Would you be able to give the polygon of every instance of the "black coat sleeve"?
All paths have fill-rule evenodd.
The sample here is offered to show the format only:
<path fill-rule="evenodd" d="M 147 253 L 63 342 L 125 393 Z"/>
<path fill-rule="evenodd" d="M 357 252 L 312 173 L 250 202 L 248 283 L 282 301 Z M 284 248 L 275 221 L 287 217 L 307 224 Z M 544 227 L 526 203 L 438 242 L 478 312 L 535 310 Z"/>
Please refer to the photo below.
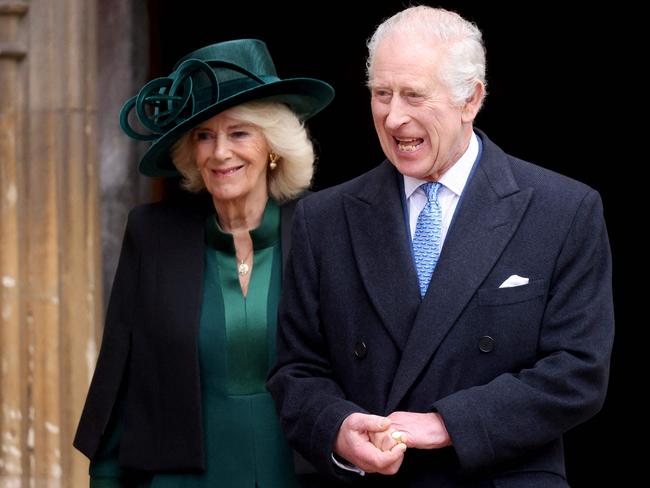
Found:
<path fill-rule="evenodd" d="M 326 344 L 322 332 L 319 317 L 319 278 L 318 257 L 314 252 L 302 200 L 298 204 L 295 211 L 289 260 L 285 268 L 282 299 L 280 303 L 277 342 L 277 361 L 269 376 L 267 386 L 275 401 L 284 431 L 292 447 L 317 467 L 320 472 L 339 477 L 349 476 L 335 467 L 331 458 L 337 433 L 344 419 L 353 412 L 365 412 L 362 408 L 347 400 L 344 393 L 333 376 Z"/>
<path fill-rule="evenodd" d="M 110 297 L 99 356 L 74 441 L 74 446 L 91 459 L 97 451 L 101 439 L 108 424 L 126 370 L 130 349 L 130 340 L 133 323 L 134 303 L 138 286 L 139 252 L 136 245 L 138 241 L 136 234 L 139 227 L 137 223 L 137 211 L 132 211 L 128 219 L 120 257 Z"/>

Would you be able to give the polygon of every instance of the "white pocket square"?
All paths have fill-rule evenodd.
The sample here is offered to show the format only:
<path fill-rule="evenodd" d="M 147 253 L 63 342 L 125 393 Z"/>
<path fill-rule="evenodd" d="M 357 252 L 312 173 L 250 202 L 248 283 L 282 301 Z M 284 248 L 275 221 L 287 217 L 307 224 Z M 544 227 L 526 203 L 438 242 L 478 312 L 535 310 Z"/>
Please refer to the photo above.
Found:
<path fill-rule="evenodd" d="M 521 286 L 529 284 L 529 278 L 520 276 L 515 274 L 507 278 L 498 288 L 505 288 Z"/>

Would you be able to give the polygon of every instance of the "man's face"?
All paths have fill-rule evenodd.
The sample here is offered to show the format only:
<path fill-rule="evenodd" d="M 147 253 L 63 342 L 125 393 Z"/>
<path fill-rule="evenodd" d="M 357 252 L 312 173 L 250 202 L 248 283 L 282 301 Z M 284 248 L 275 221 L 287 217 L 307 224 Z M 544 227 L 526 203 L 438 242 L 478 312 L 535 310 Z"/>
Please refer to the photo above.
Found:
<path fill-rule="evenodd" d="M 420 179 L 435 181 L 460 158 L 467 147 L 471 133 L 473 116 L 469 119 L 465 106 L 455 106 L 451 103 L 447 89 L 439 80 L 438 73 L 445 47 L 432 44 L 416 37 L 402 34 L 393 34 L 381 41 L 376 52 L 370 75 L 371 105 L 374 123 L 382 148 L 386 156 L 400 173 Z"/>

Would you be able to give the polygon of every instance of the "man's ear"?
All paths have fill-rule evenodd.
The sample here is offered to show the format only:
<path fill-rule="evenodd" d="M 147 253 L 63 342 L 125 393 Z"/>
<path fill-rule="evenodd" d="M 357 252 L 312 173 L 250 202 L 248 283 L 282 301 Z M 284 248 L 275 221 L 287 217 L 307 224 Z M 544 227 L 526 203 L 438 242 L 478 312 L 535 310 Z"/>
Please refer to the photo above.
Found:
<path fill-rule="evenodd" d="M 477 81 L 474 86 L 474 91 L 466 101 L 462 109 L 462 113 L 461 115 L 463 122 L 473 122 L 481 107 L 485 94 L 485 88 L 482 82 Z"/>

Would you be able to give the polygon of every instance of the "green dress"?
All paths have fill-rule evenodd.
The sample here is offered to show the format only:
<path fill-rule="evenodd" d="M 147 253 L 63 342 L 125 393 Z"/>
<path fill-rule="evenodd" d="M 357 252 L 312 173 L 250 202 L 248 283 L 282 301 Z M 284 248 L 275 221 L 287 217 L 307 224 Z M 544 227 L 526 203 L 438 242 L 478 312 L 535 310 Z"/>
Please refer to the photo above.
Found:
<path fill-rule="evenodd" d="M 221 231 L 213 215 L 206 221 L 206 233 L 204 288 L 198 342 L 200 366 L 206 470 L 199 474 L 150 474 L 127 472 L 120 469 L 117 462 L 121 425 L 118 407 L 99 451 L 90 466 L 91 488 L 134 486 L 141 488 L 201 487 L 246 488 L 298 487 L 291 459 L 291 453 L 282 434 L 272 400 L 264 385 L 268 370 L 274 360 L 276 319 L 281 280 L 280 215 L 279 207 L 269 199 L 260 227 L 251 232 L 254 250 L 254 263 L 247 296 L 243 296 L 239 283 L 232 235 Z"/>

